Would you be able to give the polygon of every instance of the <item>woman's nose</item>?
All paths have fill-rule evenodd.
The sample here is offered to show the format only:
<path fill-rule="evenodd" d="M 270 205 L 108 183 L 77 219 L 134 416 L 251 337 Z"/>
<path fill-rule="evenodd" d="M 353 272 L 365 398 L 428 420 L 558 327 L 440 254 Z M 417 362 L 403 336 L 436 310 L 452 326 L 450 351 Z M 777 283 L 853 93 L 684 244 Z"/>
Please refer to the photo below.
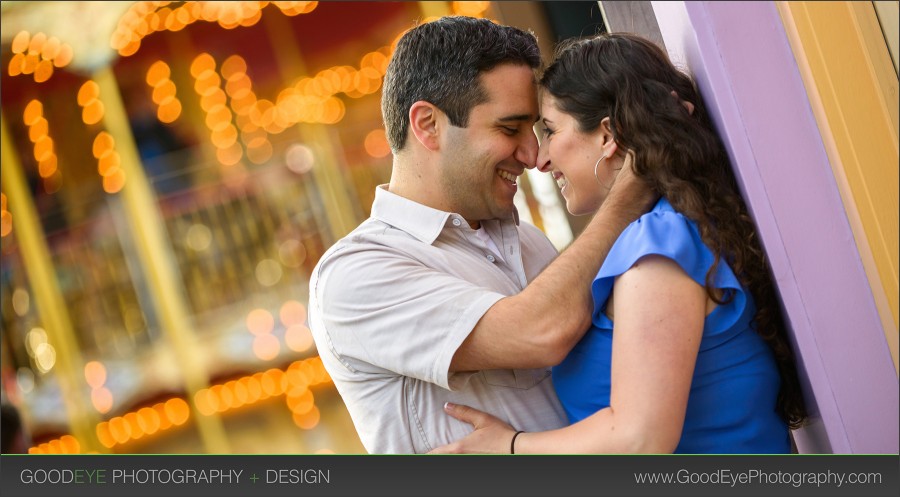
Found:
<path fill-rule="evenodd" d="M 546 149 L 547 147 L 543 144 L 541 144 L 538 149 L 537 159 L 536 164 L 537 169 L 542 172 L 549 172 L 551 163 L 549 156 Z"/>

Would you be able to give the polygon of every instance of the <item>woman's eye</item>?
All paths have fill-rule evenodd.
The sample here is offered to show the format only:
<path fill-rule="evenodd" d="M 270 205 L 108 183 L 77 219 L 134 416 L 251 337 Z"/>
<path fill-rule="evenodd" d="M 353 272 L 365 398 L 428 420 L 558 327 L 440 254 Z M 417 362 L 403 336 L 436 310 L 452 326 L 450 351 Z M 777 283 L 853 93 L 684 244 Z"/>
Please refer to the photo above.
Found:
<path fill-rule="evenodd" d="M 554 133 L 554 131 L 549 128 L 545 127 L 543 129 L 542 127 L 542 132 L 543 136 L 548 137 Z"/>

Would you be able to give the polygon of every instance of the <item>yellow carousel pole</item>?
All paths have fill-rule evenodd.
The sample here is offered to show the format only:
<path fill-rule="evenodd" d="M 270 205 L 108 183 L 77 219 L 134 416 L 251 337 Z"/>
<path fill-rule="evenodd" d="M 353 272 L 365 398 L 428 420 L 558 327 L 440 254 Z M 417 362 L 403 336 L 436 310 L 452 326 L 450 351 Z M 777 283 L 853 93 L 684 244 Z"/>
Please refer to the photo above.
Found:
<path fill-rule="evenodd" d="M 0 116 L 0 152 L 2 156 L 2 180 L 6 191 L 23 262 L 37 305 L 37 310 L 50 342 L 56 350 L 56 375 L 73 436 L 79 441 L 81 452 L 106 452 L 96 437 L 96 425 L 99 421 L 99 415 L 86 403 L 83 394 L 88 389 L 83 374 L 83 362 L 67 307 L 55 275 L 49 249 L 43 234 L 39 217 L 28 187 L 21 164 L 4 117 Z"/>
<path fill-rule="evenodd" d="M 114 138 L 126 179 L 125 185 L 121 191 L 126 216 L 133 229 L 135 244 L 141 266 L 148 282 L 148 288 L 157 307 L 162 329 L 174 351 L 175 357 L 183 376 L 191 412 L 199 431 L 207 453 L 226 453 L 230 451 L 221 418 L 216 415 L 205 416 L 197 408 L 195 400 L 196 393 L 208 386 L 208 376 L 197 356 L 197 347 L 191 317 L 185 305 L 185 297 L 172 249 L 166 242 L 167 236 L 151 185 L 143 168 L 122 100 L 118 84 L 111 66 L 94 72 L 94 80 L 100 88 L 99 97 L 105 108 L 104 122 L 107 130 Z"/>
<path fill-rule="evenodd" d="M 324 125 L 318 124 L 301 124 L 296 127 L 302 140 L 320 151 L 316 158 L 315 166 L 311 172 L 317 188 L 322 196 L 325 206 L 324 210 L 334 240 L 340 239 L 355 228 L 361 220 L 356 218 L 355 211 L 348 192 L 347 183 L 340 174 L 339 166 L 334 159 L 338 154 L 337 148 Z M 270 12 L 262 18 L 273 47 L 277 47 L 275 54 L 278 67 L 284 81 L 289 81 L 295 77 L 306 73 L 305 61 L 294 43 L 279 42 L 279 40 L 293 40 L 285 15 L 275 12 Z"/>

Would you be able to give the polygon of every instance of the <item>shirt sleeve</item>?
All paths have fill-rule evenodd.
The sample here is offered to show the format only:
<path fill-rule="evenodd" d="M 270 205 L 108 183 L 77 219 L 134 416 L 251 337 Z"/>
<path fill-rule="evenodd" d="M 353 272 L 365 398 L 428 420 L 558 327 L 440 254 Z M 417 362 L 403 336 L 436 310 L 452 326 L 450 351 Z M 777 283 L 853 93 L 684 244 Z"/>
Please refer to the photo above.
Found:
<path fill-rule="evenodd" d="M 397 249 L 349 246 L 335 253 L 321 265 L 315 290 L 322 325 L 332 353 L 346 368 L 358 373 L 378 375 L 395 374 L 412 377 L 451 389 L 449 366 L 453 355 L 487 310 L 505 295 L 475 285 L 462 279 L 428 267 Z"/>
<path fill-rule="evenodd" d="M 648 255 L 657 255 L 666 257 L 677 263 L 685 273 L 701 286 L 706 288 L 706 275 L 714 260 L 714 255 L 703 241 L 695 223 L 677 212 L 667 209 L 654 209 L 628 226 L 616 241 L 592 284 L 592 294 L 595 306 L 593 320 L 598 326 L 608 321 L 603 314 L 605 304 L 609 297 L 616 277 L 626 272 L 641 258 Z M 713 286 L 733 296 L 725 310 L 725 315 L 715 321 L 714 328 L 704 331 L 710 336 L 730 328 L 743 314 L 747 303 L 748 295 L 724 259 L 720 260 L 712 280 Z"/>

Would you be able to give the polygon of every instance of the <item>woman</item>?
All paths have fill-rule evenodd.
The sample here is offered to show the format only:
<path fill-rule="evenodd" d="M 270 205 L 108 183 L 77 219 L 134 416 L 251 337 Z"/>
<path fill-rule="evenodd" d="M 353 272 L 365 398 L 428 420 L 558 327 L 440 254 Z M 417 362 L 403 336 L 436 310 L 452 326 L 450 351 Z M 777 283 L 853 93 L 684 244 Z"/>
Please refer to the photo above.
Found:
<path fill-rule="evenodd" d="M 476 427 L 472 434 L 433 452 L 542 453 L 785 453 L 791 450 L 789 429 L 800 425 L 806 417 L 791 351 L 762 249 L 733 178 L 725 150 L 715 134 L 692 80 L 677 70 L 658 46 L 632 34 L 606 34 L 564 45 L 541 79 L 542 95 L 538 168 L 554 177 L 572 215 L 591 214 L 599 208 L 625 161 L 662 196 L 655 208 L 623 231 L 592 284 L 595 309 L 592 328 L 553 372 L 554 385 L 572 424 L 568 428 L 538 433 L 520 433 L 497 418 L 464 406 L 446 405 L 447 413 Z"/>

